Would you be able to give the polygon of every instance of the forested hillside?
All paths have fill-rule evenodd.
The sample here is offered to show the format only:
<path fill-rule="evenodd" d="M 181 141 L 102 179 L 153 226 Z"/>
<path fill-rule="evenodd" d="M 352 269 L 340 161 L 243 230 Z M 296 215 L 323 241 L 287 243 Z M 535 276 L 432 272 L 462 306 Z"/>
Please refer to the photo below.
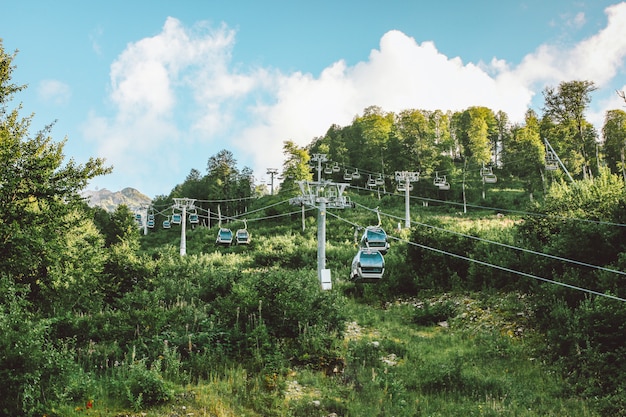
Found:
<path fill-rule="evenodd" d="M 194 168 L 168 195 L 158 196 L 143 214 L 121 204 L 113 212 L 89 207 L 81 196 L 89 179 L 110 172 L 102 160 L 92 159 L 84 164 L 64 160 L 63 143 L 52 140 L 50 125 L 35 133 L 12 99 L 25 87 L 12 84 L 13 57 L 0 48 L 0 389 L 0 416 L 154 415 L 255 416 L 469 416 L 626 415 L 624 326 L 626 322 L 626 210 L 624 162 L 626 114 L 620 109 L 608 112 L 601 136 L 583 116 L 595 86 L 589 81 L 567 81 L 544 91 L 545 106 L 541 115 L 529 110 L 524 124 L 511 124 L 504 113 L 476 106 L 460 112 L 408 110 L 395 114 L 370 106 L 348 126 L 333 126 L 305 147 L 284 141 L 285 162 L 271 188 L 256 183 L 249 168 L 239 168 L 234 154 L 226 149 L 208 158 L 204 172 Z M 384 273 L 372 283 L 362 283 L 352 264 L 364 230 L 375 225 L 386 231 L 389 247 L 384 256 Z M 322 291 L 318 274 L 319 224 L 324 220 L 325 267 L 331 271 L 332 289 Z M 235 244 L 221 240 L 221 229 L 246 231 L 251 240 Z M 318 210 L 317 201 L 330 202 L 326 210 Z"/>

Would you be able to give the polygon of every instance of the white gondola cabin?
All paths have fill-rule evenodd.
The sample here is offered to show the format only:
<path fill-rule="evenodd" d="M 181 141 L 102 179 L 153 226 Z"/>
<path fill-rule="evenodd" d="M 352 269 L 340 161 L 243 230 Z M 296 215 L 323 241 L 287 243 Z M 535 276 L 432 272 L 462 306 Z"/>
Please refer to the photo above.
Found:
<path fill-rule="evenodd" d="M 235 235 L 236 243 L 238 245 L 245 244 L 249 244 L 251 240 L 251 237 L 249 232 L 245 229 L 238 229 Z"/>
<path fill-rule="evenodd" d="M 162 224 L 162 226 L 164 229 L 168 229 L 171 228 L 171 224 L 169 220 L 164 220 Z"/>
<path fill-rule="evenodd" d="M 181 214 L 177 213 L 176 213 L 172 215 L 171 222 L 172 223 L 177 225 L 181 223 L 182 219 L 182 218 Z"/>
<path fill-rule="evenodd" d="M 378 282 L 383 277 L 385 265 L 384 258 L 381 252 L 369 249 L 360 249 L 353 259 L 351 267 L 350 279 L 355 282 L 369 283 Z"/>
<path fill-rule="evenodd" d="M 220 228 L 216 239 L 216 243 L 220 245 L 228 245 L 232 244 L 233 238 L 233 233 L 230 229 L 226 228 Z"/>
<path fill-rule="evenodd" d="M 387 235 L 383 228 L 379 226 L 367 226 L 361 238 L 359 246 L 364 249 L 369 249 L 381 252 L 382 255 L 386 254 L 390 247 Z"/>

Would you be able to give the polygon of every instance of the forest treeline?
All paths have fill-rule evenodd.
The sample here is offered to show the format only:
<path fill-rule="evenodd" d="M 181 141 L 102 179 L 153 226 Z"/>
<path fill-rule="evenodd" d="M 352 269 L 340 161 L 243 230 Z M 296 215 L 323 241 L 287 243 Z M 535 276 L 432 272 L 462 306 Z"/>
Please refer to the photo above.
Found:
<path fill-rule="evenodd" d="M 91 407 L 94 396 L 108 404 L 138 410 L 172 401 L 175 389 L 237 373 L 239 385 L 227 393 L 257 415 L 308 415 L 280 409 L 281 381 L 295 366 L 331 373 L 349 360 L 378 354 L 365 343 L 347 355 L 343 341 L 346 297 L 359 297 L 354 285 L 338 276 L 337 291 L 321 292 L 315 271 L 315 232 L 271 222 L 249 248 L 215 249 L 213 229 L 198 228 L 189 235 L 190 256 L 181 257 L 175 248 L 176 231 L 160 231 L 156 239 L 140 235 L 132 210 L 122 205 L 113 213 L 89 207 L 79 195 L 89 180 L 112 170 L 96 157 L 81 165 L 64 158 L 63 143 L 51 139 L 52 124 L 32 134 L 30 117 L 20 116 L 21 106 L 10 107 L 14 96 L 26 87 L 12 83 L 13 55 L 5 53 L 0 43 L 0 367 L 0 416 L 68 415 L 76 403 Z M 601 138 L 583 116 L 595 86 L 588 81 L 572 81 L 544 90 L 545 108 L 541 117 L 530 110 L 523 125 L 510 125 L 505 114 L 478 106 L 454 113 L 407 110 L 395 115 L 370 106 L 347 127 L 331 126 L 326 134 L 302 148 L 287 139 L 280 196 L 269 196 L 253 181 L 250 168 L 239 169 L 233 154 L 225 149 L 208 160 L 205 174 L 195 169 L 167 195 L 155 198 L 154 207 L 170 207 L 172 198 L 194 198 L 207 209 L 230 217 L 265 206 L 259 215 L 276 215 L 275 202 L 298 193 L 294 181 L 313 178 L 311 155 L 323 154 L 346 170 L 362 170 L 365 183 L 368 173 L 384 175 L 386 186 L 394 187 L 393 171 L 419 171 L 422 179 L 440 173 L 452 183 L 476 190 L 482 166 L 493 166 L 503 184 L 523 187 L 535 200 L 501 200 L 506 209 L 525 210 L 507 225 L 481 227 L 479 221 L 463 233 L 488 240 L 473 240 L 444 230 L 462 227 L 454 221 L 430 219 L 432 227 L 411 227 L 410 240 L 472 259 L 477 259 L 554 282 L 528 279 L 407 244 L 396 245 L 386 257 L 387 269 L 381 285 L 367 289 L 364 300 L 384 305 L 388 300 L 444 292 L 518 293 L 533 300 L 530 321 L 541 336 L 536 354 L 564 375 L 569 384 L 562 394 L 588 399 L 603 415 L 626 415 L 624 326 L 626 322 L 626 288 L 623 284 L 626 256 L 624 173 L 625 115 L 621 110 L 608 111 Z M 439 372 L 429 382 L 397 379 L 394 386 L 401 395 L 450 395 L 449 373 Z M 344 272 L 354 250 L 352 243 L 337 237 L 329 251 L 329 266 Z M 570 181 L 562 169 L 546 172 L 546 138 L 574 180 Z M 371 366 L 361 374 L 351 373 L 341 381 L 356 390 L 373 379 Z M 335 398 L 320 412 L 348 412 L 351 405 Z M 517 252 L 490 245 L 489 239 L 533 251 Z M 409 407 L 385 396 L 384 407 Z M 394 204 L 388 194 L 376 202 Z M 577 259 L 585 265 L 564 263 L 563 259 Z M 433 213 L 455 214 L 456 208 Z M 459 363 L 452 375 L 462 376 Z M 474 385 L 467 378 L 464 390 Z"/>
<path fill-rule="evenodd" d="M 284 141 L 284 164 L 280 173 L 282 193 L 287 194 L 297 189 L 293 181 L 316 179 L 311 157 L 316 154 L 323 154 L 327 161 L 321 166 L 326 169 L 330 166 L 341 168 L 323 178 L 339 181 L 356 171 L 361 173 L 361 179 L 352 184 L 366 186 L 368 179 L 383 177 L 388 187 L 398 185 L 393 174 L 398 171 L 418 172 L 423 183 L 433 182 L 434 177 L 444 177 L 458 191 L 462 186 L 469 187 L 482 179 L 481 174 L 485 168 L 497 171 L 499 177 L 514 179 L 532 197 L 541 197 L 551 180 L 576 180 L 596 177 L 603 166 L 626 179 L 624 155 L 626 132 L 626 111 L 619 109 L 607 111 L 601 133 L 584 117 L 596 87 L 593 82 L 576 80 L 561 83 L 556 87 L 548 87 L 543 91 L 544 103 L 541 115 L 529 108 L 522 123 L 512 123 L 505 112 L 478 106 L 455 112 L 411 109 L 397 113 L 387 112 L 377 106 L 368 107 L 347 126 L 331 125 L 324 136 L 313 138 L 308 146 L 300 147 L 291 140 Z M 156 197 L 155 204 L 165 204 L 174 197 L 187 197 L 202 200 L 238 199 L 266 193 L 267 185 L 255 184 L 250 168 L 239 169 L 233 154 L 226 149 L 209 158 L 205 175 L 193 168 L 183 183 L 173 189 L 169 195 Z M 227 213 L 234 215 L 246 209 L 240 204 L 224 203 Z M 435 195 L 435 188 L 425 189 L 426 196 Z M 276 176 L 276 189 L 280 182 Z"/>

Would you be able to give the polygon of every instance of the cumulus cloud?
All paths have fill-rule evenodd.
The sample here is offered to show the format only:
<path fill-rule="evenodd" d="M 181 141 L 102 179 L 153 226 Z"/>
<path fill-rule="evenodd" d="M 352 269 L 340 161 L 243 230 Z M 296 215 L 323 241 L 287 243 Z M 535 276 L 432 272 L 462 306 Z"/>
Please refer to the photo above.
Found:
<path fill-rule="evenodd" d="M 243 68 L 231 61 L 236 33 L 224 25 L 215 29 L 201 24 L 187 29 L 176 19 L 168 18 L 160 34 L 130 44 L 112 65 L 110 100 L 116 115 L 109 118 L 95 114 L 89 124 L 88 136 L 99 144 L 100 154 L 124 171 L 153 175 L 141 162 L 150 159 L 162 164 L 177 165 L 187 157 L 180 151 L 168 152 L 167 158 L 160 150 L 160 145 L 183 142 L 196 144 L 194 151 L 210 156 L 225 148 L 258 173 L 264 173 L 267 167 L 282 167 L 282 143 L 290 139 L 303 146 L 325 133 L 332 124 L 347 125 L 368 106 L 376 105 L 387 111 L 398 112 L 405 109 L 462 110 L 470 106 L 480 105 L 507 112 L 512 121 L 521 121 L 534 96 L 546 86 L 573 79 L 593 80 L 600 88 L 612 81 L 623 64 L 626 53 L 626 2 L 607 8 L 608 25 L 594 35 L 569 48 L 553 45 L 541 45 L 517 64 L 494 58 L 489 64 L 465 62 L 459 57 L 447 57 L 430 41 L 420 42 L 395 29 L 382 35 L 378 47 L 371 50 L 368 59 L 350 67 L 342 60 L 330 64 L 317 76 L 304 72 L 283 73 L 276 69 L 260 68 Z M 585 16 L 580 14 L 571 21 L 582 26 Z M 153 149 L 145 153 L 134 155 L 132 149 Z M 615 106 L 616 97 L 603 105 Z M 181 175 L 172 185 L 183 180 Z"/>
<path fill-rule="evenodd" d="M 71 89 L 67 84 L 57 80 L 43 80 L 38 84 L 37 92 L 40 99 L 45 102 L 55 105 L 64 105 L 70 100 L 71 94 Z"/>

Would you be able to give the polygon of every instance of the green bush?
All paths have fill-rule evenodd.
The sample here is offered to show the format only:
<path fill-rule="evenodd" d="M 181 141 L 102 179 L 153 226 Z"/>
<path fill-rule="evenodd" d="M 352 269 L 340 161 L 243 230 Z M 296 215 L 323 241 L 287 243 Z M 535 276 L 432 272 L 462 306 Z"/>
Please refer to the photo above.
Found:
<path fill-rule="evenodd" d="M 172 399 L 173 395 L 172 391 L 164 379 L 161 374 L 161 360 L 154 361 L 150 366 L 145 358 L 137 359 L 134 350 L 124 362 L 113 368 L 112 374 L 109 378 L 109 384 L 112 395 L 124 404 L 138 410 L 144 407 L 164 403 Z"/>
<path fill-rule="evenodd" d="M 9 277 L 0 277 L 0 399 L 0 415 L 9 416 L 41 416 L 48 407 L 61 399 L 70 376 L 77 371 L 72 351 L 50 338 L 49 331 L 50 320 L 38 318 L 28 311 L 28 304 L 25 300 L 26 289 L 12 283 Z"/>
<path fill-rule="evenodd" d="M 444 301 L 431 304 L 427 299 L 422 306 L 416 307 L 412 319 L 415 324 L 427 326 L 436 324 L 447 320 L 456 315 L 456 307 L 453 301 Z"/>

